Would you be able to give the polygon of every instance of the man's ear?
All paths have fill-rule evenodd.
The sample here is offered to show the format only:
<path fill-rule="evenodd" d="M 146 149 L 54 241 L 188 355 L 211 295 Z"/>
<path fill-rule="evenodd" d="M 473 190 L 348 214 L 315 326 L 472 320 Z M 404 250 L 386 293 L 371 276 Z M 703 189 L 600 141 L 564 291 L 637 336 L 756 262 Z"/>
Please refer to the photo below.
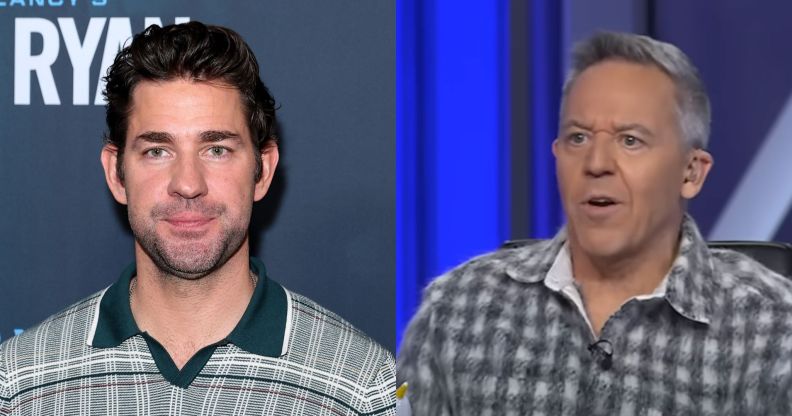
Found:
<path fill-rule="evenodd" d="M 261 176 L 255 184 L 254 195 L 254 201 L 259 201 L 265 196 L 272 182 L 279 159 L 279 153 L 277 144 L 273 143 L 268 145 L 260 152 L 261 162 Z"/>
<path fill-rule="evenodd" d="M 103 146 L 100 157 L 102 165 L 104 170 L 106 182 L 116 201 L 122 204 L 127 205 L 127 200 L 123 178 L 119 177 L 118 164 L 119 153 L 117 147 L 112 144 L 107 144 Z"/>
<path fill-rule="evenodd" d="M 558 153 L 559 140 L 557 137 L 552 143 L 552 152 L 553 156 L 557 159 L 558 155 L 557 153 Z"/>
<path fill-rule="evenodd" d="M 713 164 L 713 159 L 711 154 L 701 149 L 693 149 L 690 153 L 689 159 L 685 169 L 685 174 L 682 185 L 681 192 L 682 197 L 689 200 L 696 196 L 700 191 Z"/>

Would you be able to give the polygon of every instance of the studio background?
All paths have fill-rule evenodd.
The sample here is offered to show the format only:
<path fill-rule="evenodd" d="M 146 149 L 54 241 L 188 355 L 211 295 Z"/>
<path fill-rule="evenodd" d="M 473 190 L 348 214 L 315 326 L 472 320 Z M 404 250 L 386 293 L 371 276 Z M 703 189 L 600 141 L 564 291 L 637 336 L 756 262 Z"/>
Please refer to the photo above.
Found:
<path fill-rule="evenodd" d="M 792 241 L 792 170 L 788 161 L 792 151 L 792 55 L 783 45 L 792 35 L 792 27 L 788 24 L 792 3 L 784 1 L 702 0 L 498 0 L 487 2 L 472 0 L 397 0 L 397 334 L 401 334 L 420 301 L 421 290 L 435 277 L 471 257 L 497 248 L 507 239 L 550 238 L 564 222 L 557 189 L 551 146 L 557 132 L 559 98 L 572 44 L 602 29 L 646 34 L 679 46 L 699 69 L 712 101 L 712 131 L 709 149 L 716 161 L 701 194 L 688 207 L 707 239 L 769 240 Z"/>
<path fill-rule="evenodd" d="M 186 0 L 150 1 L 120 0 L 0 0 L 0 182 L 0 337 L 4 340 L 74 302 L 111 284 L 133 257 L 133 242 L 123 209 L 114 202 L 105 185 L 99 157 L 105 127 L 103 106 L 95 103 L 103 57 L 116 55 L 119 36 L 144 30 L 146 18 L 156 17 L 166 25 L 181 17 L 227 26 L 239 32 L 254 50 L 261 67 L 261 76 L 280 106 L 278 113 L 281 159 L 271 193 L 254 206 L 253 253 L 264 260 L 271 278 L 335 311 L 391 350 L 395 349 L 394 310 L 395 195 L 394 6 L 393 1 L 360 2 L 341 0 L 330 2 L 296 2 L 284 0 L 226 2 Z M 52 71 L 52 83 L 38 73 L 27 70 L 37 62 Z"/>

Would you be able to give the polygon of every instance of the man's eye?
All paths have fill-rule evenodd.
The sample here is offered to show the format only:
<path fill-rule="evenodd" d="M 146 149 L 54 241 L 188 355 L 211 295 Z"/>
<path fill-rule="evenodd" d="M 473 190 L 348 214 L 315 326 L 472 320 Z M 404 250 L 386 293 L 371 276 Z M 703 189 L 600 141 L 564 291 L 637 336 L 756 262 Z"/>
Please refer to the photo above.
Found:
<path fill-rule="evenodd" d="M 573 133 L 568 136 L 568 141 L 573 144 L 581 144 L 585 142 L 586 138 L 586 136 L 582 133 Z"/>
<path fill-rule="evenodd" d="M 214 157 L 220 157 L 224 156 L 228 153 L 228 149 L 223 147 L 216 146 L 209 148 L 210 155 Z"/>
<path fill-rule="evenodd" d="M 633 148 L 638 146 L 641 144 L 641 140 L 637 138 L 634 136 L 629 135 L 625 135 L 622 139 L 623 144 L 627 147 Z"/>
<path fill-rule="evenodd" d="M 166 151 L 164 149 L 160 148 L 151 148 L 146 151 L 144 155 L 155 158 L 160 158 L 166 155 Z"/>

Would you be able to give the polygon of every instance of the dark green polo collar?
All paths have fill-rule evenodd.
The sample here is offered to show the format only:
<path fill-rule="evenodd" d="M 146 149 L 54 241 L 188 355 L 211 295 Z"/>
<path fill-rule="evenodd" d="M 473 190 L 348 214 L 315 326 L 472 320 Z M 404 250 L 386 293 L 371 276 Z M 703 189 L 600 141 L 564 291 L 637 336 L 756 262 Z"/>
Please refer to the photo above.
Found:
<path fill-rule="evenodd" d="M 250 267 L 259 277 L 253 296 L 245 312 L 239 322 L 226 339 L 235 345 L 251 353 L 269 357 L 279 357 L 287 353 L 283 349 L 284 341 L 288 335 L 286 333 L 288 313 L 288 304 L 286 292 L 282 286 L 267 276 L 264 264 L 258 259 L 251 257 Z"/>
<path fill-rule="evenodd" d="M 204 366 L 217 346 L 231 343 L 248 352 L 266 357 L 279 357 L 287 352 L 283 349 L 286 332 L 288 312 L 288 304 L 286 292 L 280 284 L 268 278 L 263 263 L 257 259 L 250 257 L 250 269 L 258 275 L 258 281 L 252 297 L 243 316 L 229 335 L 222 341 L 198 352 L 182 369 L 180 374 L 170 358 L 153 338 L 141 331 L 135 322 L 131 311 L 129 299 L 129 288 L 131 280 L 136 274 L 135 262 L 128 266 L 122 273 L 120 279 L 108 288 L 101 299 L 93 337 L 88 339 L 88 345 L 99 348 L 109 348 L 116 347 L 131 337 L 141 335 L 146 338 L 155 361 L 163 376 L 174 384 L 187 387 Z"/>

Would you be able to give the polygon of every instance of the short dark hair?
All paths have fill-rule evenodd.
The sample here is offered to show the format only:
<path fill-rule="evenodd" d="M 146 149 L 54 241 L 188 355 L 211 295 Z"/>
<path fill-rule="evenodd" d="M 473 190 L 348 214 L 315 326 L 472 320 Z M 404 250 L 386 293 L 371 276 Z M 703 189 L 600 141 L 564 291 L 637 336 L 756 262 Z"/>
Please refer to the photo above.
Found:
<path fill-rule="evenodd" d="M 200 82 L 219 81 L 237 89 L 240 94 L 255 147 L 260 151 L 277 142 L 275 131 L 275 101 L 259 77 L 259 66 L 252 51 L 239 34 L 227 28 L 193 21 L 186 23 L 161 27 L 153 25 L 133 37 L 132 42 L 118 53 L 104 78 L 106 85 L 103 93 L 106 100 L 106 120 L 108 129 L 104 142 L 118 148 L 118 161 L 116 168 L 119 176 L 123 181 L 123 155 L 126 138 L 132 94 L 136 85 L 141 81 L 164 81 L 182 78 Z M 260 179 L 262 170 L 261 159 L 257 157 L 255 180 Z"/>

